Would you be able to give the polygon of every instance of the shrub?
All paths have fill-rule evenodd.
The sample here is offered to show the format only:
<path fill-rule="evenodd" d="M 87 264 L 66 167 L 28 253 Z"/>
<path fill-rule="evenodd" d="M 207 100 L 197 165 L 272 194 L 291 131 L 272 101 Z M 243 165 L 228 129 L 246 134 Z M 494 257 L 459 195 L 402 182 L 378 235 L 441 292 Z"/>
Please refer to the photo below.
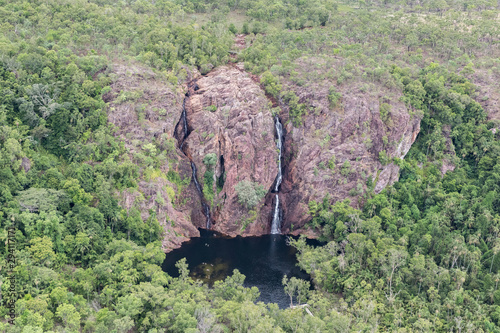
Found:
<path fill-rule="evenodd" d="M 232 22 L 229 26 L 229 31 L 234 34 L 238 33 L 237 32 L 237 29 L 233 23 Z"/>
<path fill-rule="evenodd" d="M 303 124 L 302 123 L 302 116 L 307 114 L 307 106 L 303 103 L 299 103 L 299 97 L 292 91 L 288 91 L 282 95 L 283 98 L 289 107 L 289 114 L 293 124 L 296 128 Z"/>
<path fill-rule="evenodd" d="M 215 153 L 209 153 L 204 157 L 203 162 L 207 167 L 211 167 L 215 165 L 217 161 L 217 157 Z"/>
<path fill-rule="evenodd" d="M 385 165 L 389 163 L 389 156 L 388 158 L 387 154 L 385 150 L 383 150 L 379 152 L 379 161 L 383 164 L 381 165 Z"/>
<path fill-rule="evenodd" d="M 261 82 L 265 88 L 266 92 L 270 94 L 276 98 L 279 94 L 282 88 L 282 86 L 279 82 L 279 81 L 271 72 L 267 71 L 262 74 Z"/>
<path fill-rule="evenodd" d="M 203 191 L 205 198 L 210 202 L 214 201 L 213 200 L 214 194 L 213 186 L 214 176 L 214 172 L 213 168 L 216 164 L 217 160 L 217 155 L 214 153 L 209 153 L 204 157 L 203 162 L 206 166 L 206 170 L 204 174 L 204 184 Z"/>
<path fill-rule="evenodd" d="M 249 32 L 249 27 L 247 22 L 245 22 L 242 27 L 242 33 L 244 34 L 248 34 Z"/>
<path fill-rule="evenodd" d="M 144 144 L 142 148 L 147 152 L 148 156 L 156 156 L 157 150 L 155 145 L 151 143 Z"/>
<path fill-rule="evenodd" d="M 351 165 L 349 160 L 346 160 L 343 164 L 341 170 L 341 174 L 346 177 L 351 173 Z"/>
<path fill-rule="evenodd" d="M 328 168 L 333 171 L 335 168 L 335 163 L 336 159 L 334 155 L 330 158 L 330 159 L 328 163 Z"/>
<path fill-rule="evenodd" d="M 238 202 L 242 205 L 246 207 L 247 209 L 251 209 L 256 206 L 261 199 L 265 196 L 266 192 L 263 186 L 258 183 L 249 181 L 248 180 L 244 180 L 235 185 L 235 189 L 238 196 Z"/>
<path fill-rule="evenodd" d="M 167 185 L 166 187 L 166 191 L 168 196 L 172 203 L 174 203 L 175 199 L 175 192 L 173 188 Z"/>
<path fill-rule="evenodd" d="M 386 103 L 382 103 L 380 106 L 380 117 L 382 120 L 382 121 L 386 122 L 388 119 L 389 114 L 391 110 L 391 106 L 390 105 Z"/>
<path fill-rule="evenodd" d="M 333 108 L 339 105 L 339 102 L 342 97 L 342 95 L 336 91 L 335 87 L 334 86 L 330 86 L 329 88 L 329 92 L 328 99 L 330 104 L 330 108 Z"/>

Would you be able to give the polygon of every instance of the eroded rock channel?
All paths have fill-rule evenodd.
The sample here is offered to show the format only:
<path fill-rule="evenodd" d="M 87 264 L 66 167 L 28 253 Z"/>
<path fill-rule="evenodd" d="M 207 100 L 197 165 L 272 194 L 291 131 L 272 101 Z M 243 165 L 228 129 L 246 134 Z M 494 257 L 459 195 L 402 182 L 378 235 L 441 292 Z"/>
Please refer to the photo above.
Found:
<path fill-rule="evenodd" d="M 183 101 L 183 105 L 182 110 L 181 117 L 175 128 L 174 136 L 178 142 L 178 146 L 185 156 L 189 158 L 192 171 L 192 179 L 194 183 L 195 187 L 200 198 L 200 202 L 203 209 L 203 213 L 206 219 L 205 222 L 205 228 L 210 230 L 211 224 L 211 219 L 210 208 L 206 201 L 204 196 L 203 191 L 198 180 L 197 169 L 196 165 L 193 161 L 190 155 L 188 147 L 184 144 L 189 135 L 190 131 L 188 125 L 186 106 L 186 101 L 189 97 L 193 91 L 197 90 L 197 85 L 188 84 L 188 90 Z"/>

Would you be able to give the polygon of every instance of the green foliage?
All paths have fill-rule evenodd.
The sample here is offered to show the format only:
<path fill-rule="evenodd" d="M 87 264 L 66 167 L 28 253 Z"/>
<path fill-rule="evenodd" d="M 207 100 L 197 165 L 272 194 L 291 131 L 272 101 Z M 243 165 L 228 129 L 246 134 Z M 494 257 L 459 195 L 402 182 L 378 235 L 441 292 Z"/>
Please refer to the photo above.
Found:
<path fill-rule="evenodd" d="M 36 264 L 48 266 L 53 266 L 55 258 L 55 254 L 53 250 L 53 243 L 48 237 L 44 236 L 43 238 L 38 237 L 31 240 L 31 245 L 29 249 L 32 257 L 33 262 Z"/>
<path fill-rule="evenodd" d="M 231 33 L 236 34 L 238 32 L 237 29 L 233 23 L 232 22 L 229 26 L 229 28 L 228 28 Z"/>
<path fill-rule="evenodd" d="M 56 316 L 62 323 L 64 328 L 65 328 L 72 332 L 77 332 L 80 325 L 80 320 L 81 318 L 79 312 L 77 312 L 74 306 L 70 304 L 61 304 L 56 311 Z"/>
<path fill-rule="evenodd" d="M 301 118 L 307 114 L 307 107 L 305 103 L 299 103 L 299 98 L 293 91 L 288 91 L 281 95 L 285 102 L 288 104 L 290 117 L 294 126 L 297 127 L 301 126 L 303 122 L 303 118 Z"/>
<path fill-rule="evenodd" d="M 277 96 L 281 93 L 282 86 L 277 79 L 271 72 L 267 71 L 263 73 L 261 78 L 261 82 L 265 88 L 266 92 L 275 97 L 279 97 Z"/>
<path fill-rule="evenodd" d="M 245 231 L 248 226 L 249 225 L 254 222 L 255 222 L 258 217 L 258 212 L 255 210 L 249 210 L 248 214 L 249 216 L 245 218 L 244 219 L 243 221 L 240 229 L 243 231 Z"/>
<path fill-rule="evenodd" d="M 344 177 L 348 177 L 350 175 L 351 171 L 351 165 L 349 160 L 345 160 L 343 164 L 342 165 L 340 173 L 341 171 L 341 173 Z"/>
<path fill-rule="evenodd" d="M 290 298 L 290 304 L 293 308 L 293 298 L 296 297 L 298 304 L 305 302 L 309 293 L 310 283 L 306 281 L 293 277 L 288 280 L 287 275 L 284 275 L 282 282 L 285 292 Z"/>
<path fill-rule="evenodd" d="M 248 22 L 244 22 L 242 28 L 242 32 L 243 34 L 247 34 L 251 31 L 249 31 L 249 27 Z"/>
<path fill-rule="evenodd" d="M 379 152 L 379 160 L 382 165 L 387 165 L 390 161 L 389 156 L 388 158 L 387 154 L 385 150 L 383 150 Z"/>
<path fill-rule="evenodd" d="M 235 190 L 238 196 L 238 202 L 242 205 L 246 207 L 247 209 L 251 209 L 255 207 L 265 195 L 266 191 L 263 186 L 258 183 L 247 180 L 239 181 L 235 186 Z"/>
<path fill-rule="evenodd" d="M 217 163 L 217 155 L 214 153 L 209 153 L 204 157 L 203 162 L 206 166 L 206 170 L 204 174 L 204 180 L 203 193 L 205 198 L 209 202 L 213 202 L 214 194 L 215 196 L 214 189 L 214 168 Z"/>
<path fill-rule="evenodd" d="M 217 155 L 214 153 L 210 153 L 206 155 L 205 156 L 203 160 L 204 165 L 205 164 L 207 168 L 212 167 L 212 168 L 216 165 L 217 161 Z"/>
<path fill-rule="evenodd" d="M 211 112 L 215 112 L 217 110 L 217 106 L 215 105 L 211 105 L 207 107 L 206 106 L 206 110 Z"/>
<path fill-rule="evenodd" d="M 325 25 L 331 16 L 335 11 L 337 7 L 336 3 L 332 1 L 316 1 L 302 2 L 298 1 L 279 3 L 275 3 L 271 1 L 250 1 L 246 6 L 246 13 L 247 15 L 256 19 L 271 22 L 271 21 L 287 19 L 286 28 L 303 28 L 307 25 Z"/>
<path fill-rule="evenodd" d="M 330 86 L 329 89 L 328 100 L 330 104 L 330 108 L 334 108 L 338 106 L 340 101 L 342 97 L 342 94 L 338 92 L 337 91 L 334 86 Z"/>
<path fill-rule="evenodd" d="M 386 103 L 381 103 L 380 106 L 379 110 L 380 112 L 380 118 L 385 122 L 387 122 L 388 121 L 391 110 L 391 105 L 390 105 Z"/>
<path fill-rule="evenodd" d="M 402 313 L 402 324 L 425 331 L 435 323 L 433 330 L 443 331 L 450 327 L 457 327 L 458 313 L 471 312 L 476 305 L 490 310 L 474 313 L 467 323 L 477 331 L 495 331 L 497 323 L 496 304 L 499 293 L 495 281 L 500 281 L 498 259 L 500 248 L 498 241 L 499 206 L 495 205 L 498 179 L 493 161 L 500 158 L 499 139 L 486 129 L 484 111 L 467 97 L 473 91 L 466 80 L 445 71 L 437 65 L 431 65 L 419 73 L 418 81 L 413 77 L 401 76 L 402 82 L 412 89 L 405 89 L 405 99 L 413 108 L 417 105 L 423 109 L 423 131 L 405 159 L 396 161 L 402 169 L 400 180 L 380 193 L 369 195 L 361 210 L 355 210 L 346 202 L 336 202 L 333 206 L 326 197 L 322 204 L 309 202 L 309 212 L 313 217 L 311 226 L 319 229 L 325 239 L 331 240 L 328 244 L 313 249 L 300 240 L 290 242 L 298 249 L 300 266 L 314 276 L 314 284 L 324 291 L 342 293 L 344 301 L 352 303 L 339 315 L 354 318 L 360 309 L 377 304 L 384 306 L 384 310 L 367 316 L 368 327 L 374 327 L 375 318 L 382 318 L 380 330 L 389 331 L 395 329 L 393 318 Z M 444 153 L 445 149 L 455 151 L 460 158 L 454 159 L 455 169 L 442 176 L 440 168 L 444 158 L 451 158 Z M 444 124 L 450 127 L 452 144 L 440 146 Z M 422 312 L 419 318 L 411 314 L 417 299 Z M 389 161 L 383 150 L 379 155 L 383 165 Z M 349 327 L 358 325 L 350 322 Z"/>
<path fill-rule="evenodd" d="M 328 168 L 333 171 L 335 170 L 335 163 L 336 159 L 334 155 L 329 159 L 328 164 Z"/>

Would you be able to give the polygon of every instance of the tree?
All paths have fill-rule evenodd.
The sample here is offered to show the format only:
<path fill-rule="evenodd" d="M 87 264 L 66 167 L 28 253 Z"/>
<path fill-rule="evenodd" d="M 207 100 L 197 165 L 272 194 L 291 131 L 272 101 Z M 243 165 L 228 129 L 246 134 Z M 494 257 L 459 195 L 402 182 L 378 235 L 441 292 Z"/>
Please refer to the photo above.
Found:
<path fill-rule="evenodd" d="M 261 82 L 264 86 L 267 92 L 272 95 L 272 96 L 277 97 L 281 91 L 282 87 L 278 80 L 271 72 L 267 71 L 262 74 Z"/>
<path fill-rule="evenodd" d="M 183 282 L 186 282 L 188 280 L 189 276 L 189 272 L 188 265 L 186 261 L 186 258 L 182 258 L 182 259 L 178 261 L 175 265 L 179 272 L 180 278 Z"/>
<path fill-rule="evenodd" d="M 207 167 L 212 167 L 216 165 L 217 161 L 217 155 L 214 153 L 210 153 L 204 156 L 203 162 Z"/>
<path fill-rule="evenodd" d="M 490 263 L 489 273 L 493 272 L 492 271 L 494 261 L 496 256 L 500 251 L 500 241 L 498 238 L 494 240 L 492 250 L 491 249 L 492 254 L 491 265 Z"/>
<path fill-rule="evenodd" d="M 77 332 L 80 326 L 80 315 L 73 305 L 64 303 L 58 306 L 56 312 L 56 316 L 60 319 L 64 326 L 64 327 L 68 328 L 71 332 Z"/>
<path fill-rule="evenodd" d="M 74 239 L 74 242 L 75 250 L 79 252 L 81 260 L 82 260 L 83 262 L 85 253 L 90 250 L 91 246 L 90 240 L 89 236 L 85 233 L 81 232 L 78 232 Z"/>
<path fill-rule="evenodd" d="M 31 240 L 31 245 L 29 249 L 34 263 L 40 265 L 48 266 L 49 267 L 53 265 L 55 260 L 56 256 L 53 250 L 53 244 L 51 240 L 46 236 L 42 237 L 37 237 Z"/>
<path fill-rule="evenodd" d="M 266 192 L 263 186 L 258 183 L 255 183 L 247 180 L 243 180 L 236 184 L 234 188 L 238 196 L 238 202 L 242 205 L 246 207 L 247 209 L 251 209 L 257 205 L 261 199 L 265 196 Z"/>
<path fill-rule="evenodd" d="M 124 317 L 117 319 L 116 318 L 113 322 L 114 327 L 115 326 L 117 333 L 128 333 L 133 327 L 134 329 L 134 321 L 128 316 L 124 316 Z"/>
<path fill-rule="evenodd" d="M 293 277 L 288 280 L 287 275 L 284 275 L 282 282 L 285 292 L 290 298 L 290 307 L 293 307 L 293 299 L 295 296 L 299 304 L 306 301 L 308 293 L 309 293 L 310 283 L 306 281 Z"/>
<path fill-rule="evenodd" d="M 118 298 L 116 309 L 117 313 L 122 316 L 128 316 L 132 318 L 137 317 L 143 310 L 143 304 L 140 298 L 133 294 L 131 294 Z"/>
<path fill-rule="evenodd" d="M 68 178 L 65 182 L 63 186 L 63 188 L 68 194 L 72 199 L 75 204 L 80 205 L 88 205 L 92 199 L 93 198 L 91 194 L 86 193 L 84 189 L 82 189 L 78 180 L 72 178 Z"/>
<path fill-rule="evenodd" d="M 395 301 L 395 298 L 398 293 L 394 294 L 393 290 L 393 286 L 395 274 L 400 267 L 406 263 L 407 253 L 404 249 L 392 248 L 388 250 L 386 260 L 386 264 L 384 268 L 389 275 L 387 278 L 388 281 L 389 293 L 386 297 L 391 304 Z"/>
<path fill-rule="evenodd" d="M 181 309 L 179 313 L 177 313 L 174 320 L 174 324 L 171 327 L 172 332 L 181 333 L 196 333 L 197 331 L 197 327 L 198 323 L 196 319 L 191 315 L 184 310 L 186 309 Z"/>
<path fill-rule="evenodd" d="M 67 302 L 68 300 L 68 291 L 66 287 L 55 287 L 50 294 L 50 297 L 54 305 L 58 307 L 59 306 Z"/>
<path fill-rule="evenodd" d="M 221 332 L 222 330 L 217 326 L 216 321 L 216 316 L 212 313 L 211 313 L 207 307 L 203 307 L 201 308 L 197 308 L 195 311 L 195 316 L 198 322 L 197 327 L 200 333 L 207 333 L 211 332 L 212 333 Z"/>

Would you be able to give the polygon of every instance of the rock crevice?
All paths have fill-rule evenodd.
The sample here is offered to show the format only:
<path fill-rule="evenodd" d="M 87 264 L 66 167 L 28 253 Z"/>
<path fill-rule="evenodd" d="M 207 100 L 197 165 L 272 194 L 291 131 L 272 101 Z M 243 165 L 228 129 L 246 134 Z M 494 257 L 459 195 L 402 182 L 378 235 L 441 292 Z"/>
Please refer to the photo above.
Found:
<path fill-rule="evenodd" d="M 198 179 L 198 169 L 191 155 L 189 147 L 186 143 L 186 141 L 193 129 L 189 124 L 187 113 L 186 102 L 189 102 L 189 98 L 194 92 L 199 90 L 199 86 L 195 83 L 190 83 L 188 86 L 188 91 L 185 95 L 183 102 L 182 112 L 179 120 L 176 126 L 175 125 L 174 136 L 178 142 L 178 147 L 189 160 L 192 171 L 192 181 L 199 197 L 203 215 L 205 216 L 205 222 L 202 226 L 207 229 L 210 229 L 212 224 L 210 208 Z"/>

